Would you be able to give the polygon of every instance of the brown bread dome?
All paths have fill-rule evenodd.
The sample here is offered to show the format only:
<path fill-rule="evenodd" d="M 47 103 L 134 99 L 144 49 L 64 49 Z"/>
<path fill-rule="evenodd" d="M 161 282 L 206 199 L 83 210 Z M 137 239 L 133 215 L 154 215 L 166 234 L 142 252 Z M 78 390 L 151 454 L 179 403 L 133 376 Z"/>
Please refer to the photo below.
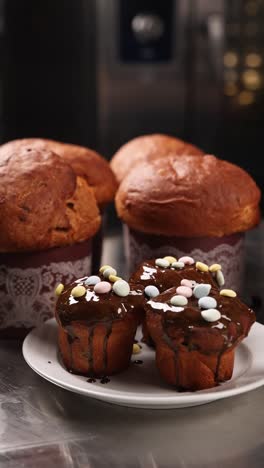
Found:
<path fill-rule="evenodd" d="M 61 246 L 83 241 L 92 237 L 99 229 L 101 220 L 93 190 L 89 187 L 84 178 L 77 176 L 70 165 L 58 155 L 49 150 L 18 147 L 16 151 L 8 145 L 0 150 L 0 251 L 5 252 L 24 250 L 41 250 L 57 246 Z"/>
<path fill-rule="evenodd" d="M 171 153 L 180 155 L 184 154 L 191 155 L 201 155 L 205 153 L 195 146 L 188 143 L 180 139 L 171 136 L 160 134 L 154 134 L 150 135 L 146 135 L 135 138 L 125 144 L 116 152 L 111 161 L 111 167 L 116 176 L 118 182 L 121 183 L 130 170 L 134 169 L 139 163 L 146 161 L 152 161 L 158 158 L 167 156 Z"/>
<path fill-rule="evenodd" d="M 15 151 L 23 147 L 39 150 L 46 149 L 54 152 L 65 159 L 70 164 L 76 175 L 82 177 L 94 191 L 97 203 L 102 207 L 113 200 L 117 188 L 117 184 L 113 173 L 108 162 L 101 156 L 93 150 L 77 145 L 63 143 L 51 140 L 36 138 L 28 138 L 26 139 L 20 139 L 8 142 L 0 147 L 0 153 L 8 151 Z"/>
<path fill-rule="evenodd" d="M 116 206 L 119 217 L 131 228 L 141 232 L 167 236 L 190 237 L 219 237 L 245 231 L 257 225 L 260 219 L 259 203 L 260 199 L 260 190 L 248 173 L 238 166 L 209 155 L 195 157 L 184 155 L 180 156 L 171 154 L 169 157 L 142 164 L 129 173 L 120 185 L 116 197 Z"/>

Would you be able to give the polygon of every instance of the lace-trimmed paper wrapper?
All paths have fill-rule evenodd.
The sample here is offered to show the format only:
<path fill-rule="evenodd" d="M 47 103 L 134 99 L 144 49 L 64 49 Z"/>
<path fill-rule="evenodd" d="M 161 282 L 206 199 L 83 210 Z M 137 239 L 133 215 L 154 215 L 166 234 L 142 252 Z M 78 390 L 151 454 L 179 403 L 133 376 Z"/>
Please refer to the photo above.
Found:
<path fill-rule="evenodd" d="M 91 242 L 87 241 L 82 243 L 60 248 L 51 249 L 39 252 L 0 254 L 0 336 L 14 336 L 23 335 L 23 333 L 18 333 L 19 329 L 29 329 L 33 327 L 41 325 L 44 321 L 54 316 L 56 297 L 54 291 L 57 284 L 61 283 L 66 284 L 76 279 L 90 274 L 91 270 Z"/>
<path fill-rule="evenodd" d="M 244 234 L 236 234 L 220 238 L 186 238 L 158 236 L 150 235 L 131 230 L 125 225 L 123 226 L 124 234 L 125 252 L 127 263 L 128 272 L 132 273 L 142 261 L 153 258 L 163 257 L 167 255 L 172 255 L 179 259 L 181 256 L 188 255 L 192 257 L 197 261 L 201 261 L 209 265 L 216 263 L 221 264 L 225 279 L 225 286 L 235 290 L 240 293 L 243 287 L 244 271 Z"/>

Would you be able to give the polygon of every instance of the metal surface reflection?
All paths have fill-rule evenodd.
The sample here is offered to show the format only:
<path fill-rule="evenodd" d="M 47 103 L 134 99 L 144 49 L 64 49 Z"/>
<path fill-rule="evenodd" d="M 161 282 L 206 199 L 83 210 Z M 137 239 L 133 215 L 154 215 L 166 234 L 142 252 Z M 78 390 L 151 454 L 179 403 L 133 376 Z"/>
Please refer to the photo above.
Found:
<path fill-rule="evenodd" d="M 24 466 L 28 468 L 65 467 L 86 467 L 159 468 L 163 467 L 230 468 L 245 468 L 252 466 L 259 468 L 264 466 L 263 434 L 264 428 L 263 389 L 211 404 L 197 407 L 173 410 L 142 410 L 109 405 L 68 392 L 45 381 L 35 374 L 24 362 L 21 352 L 21 344 L 8 341 L 1 341 L 0 349 L 0 468 L 10 468 Z M 263 321 L 263 290 L 262 286 L 264 265 L 264 226 L 249 235 L 247 245 L 247 297 L 253 299 L 257 305 L 258 320 Z M 119 271 L 124 272 L 124 265 L 119 235 L 114 235 L 106 240 L 104 263 L 113 263 Z"/>

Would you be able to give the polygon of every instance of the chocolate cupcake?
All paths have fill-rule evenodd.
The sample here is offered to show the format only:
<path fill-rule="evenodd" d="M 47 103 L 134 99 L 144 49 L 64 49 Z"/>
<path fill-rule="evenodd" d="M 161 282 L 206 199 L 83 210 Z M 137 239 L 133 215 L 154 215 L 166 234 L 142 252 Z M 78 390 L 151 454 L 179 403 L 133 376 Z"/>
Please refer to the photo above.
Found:
<path fill-rule="evenodd" d="M 184 155 L 201 155 L 205 153 L 195 146 L 175 137 L 161 134 L 154 134 L 150 135 L 145 135 L 134 138 L 122 146 L 115 154 L 112 159 L 110 164 L 119 184 L 127 175 L 127 174 L 139 164 L 143 162 L 150 162 L 158 158 L 162 158 L 166 159 L 170 154 Z"/>
<path fill-rule="evenodd" d="M 129 173 L 120 185 L 116 197 L 116 206 L 118 214 L 124 223 L 126 255 L 130 272 L 134 270 L 145 258 L 162 257 L 169 252 L 177 258 L 187 255 L 196 258 L 203 258 L 207 264 L 221 263 L 229 286 L 238 290 L 241 289 L 243 274 L 243 245 L 244 233 L 258 224 L 260 217 L 259 205 L 260 191 L 250 176 L 242 168 L 212 156 L 180 156 L 170 155 L 168 158 L 142 163 Z"/>
<path fill-rule="evenodd" d="M 176 286 L 149 300 L 145 307 L 147 315 L 147 327 L 156 346 L 156 365 L 163 379 L 169 384 L 174 386 L 179 390 L 188 390 L 192 391 L 205 389 L 213 387 L 231 378 L 233 373 L 235 348 L 248 334 L 251 327 L 255 320 L 255 313 L 240 301 L 233 290 L 219 290 L 208 284 L 199 283 L 199 276 L 196 283 L 189 284 L 191 295 L 184 294 L 182 288 Z M 188 280 L 184 279 L 186 285 Z"/>
<path fill-rule="evenodd" d="M 101 270 L 101 276 L 104 275 L 103 282 L 99 276 L 84 277 L 66 286 L 59 285 L 57 289 L 59 296 L 56 307 L 56 317 L 59 327 L 59 348 L 64 363 L 67 369 L 74 373 L 90 376 L 100 377 L 121 372 L 128 367 L 133 349 L 134 338 L 139 320 L 139 315 L 142 309 L 143 290 L 141 286 L 131 285 L 115 276 L 115 270 Z"/>
<path fill-rule="evenodd" d="M 27 138 L 10 141 L 0 147 L 0 155 L 15 152 L 23 149 L 32 150 L 48 150 L 54 152 L 65 160 L 72 168 L 77 177 L 81 178 L 92 189 L 102 217 L 103 217 L 106 206 L 113 201 L 117 187 L 117 182 L 108 162 L 100 155 L 96 152 L 88 148 L 76 145 L 46 139 L 34 138 Z M 92 253 L 92 265 L 91 267 L 93 272 L 97 271 L 101 262 L 103 231 L 101 227 L 93 238 Z"/>
<path fill-rule="evenodd" d="M 187 284 L 198 281 L 201 283 L 207 283 L 214 287 L 223 287 L 225 283 L 224 275 L 220 264 L 213 264 L 209 266 L 201 262 L 197 262 L 191 257 L 186 256 L 177 259 L 171 256 L 167 256 L 163 258 L 153 259 L 143 262 L 130 278 L 130 284 L 141 284 L 144 288 L 144 296 L 148 299 L 156 296 L 174 286 L 183 286 L 187 280 Z M 154 347 L 154 343 L 148 331 L 144 315 L 143 313 L 142 320 L 143 341 L 149 345 Z"/>
<path fill-rule="evenodd" d="M 50 150 L 21 147 L 15 150 L 8 148 L 0 150 L 0 287 L 1 300 L 0 305 L 0 336 L 24 336 L 26 331 L 54 315 L 54 287 L 57 282 L 70 282 L 74 279 L 89 273 L 91 268 L 92 240 L 100 227 L 101 219 L 94 193 L 84 178 L 77 176 L 71 166 L 62 158 Z"/>

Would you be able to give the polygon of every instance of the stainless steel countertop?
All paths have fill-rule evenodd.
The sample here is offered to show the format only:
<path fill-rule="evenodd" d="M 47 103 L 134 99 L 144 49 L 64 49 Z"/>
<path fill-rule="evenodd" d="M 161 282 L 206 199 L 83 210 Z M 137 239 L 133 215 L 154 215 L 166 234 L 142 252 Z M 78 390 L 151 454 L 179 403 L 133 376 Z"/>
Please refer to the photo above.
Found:
<path fill-rule="evenodd" d="M 172 410 L 146 410 L 127 408 L 107 404 L 66 391 L 44 380 L 33 372 L 24 361 L 21 352 L 21 344 L 13 341 L 0 341 L 0 468 L 24 467 L 28 468 L 71 467 L 90 467 L 155 468 L 159 467 L 236 468 L 264 468 L 264 388 L 239 396 L 197 407 Z M 247 239 L 247 297 L 252 296 L 264 297 L 264 225 L 250 234 Z M 124 266 L 120 236 L 114 235 L 106 239 L 104 255 L 105 261 L 115 264 L 122 270 Z M 264 312 L 261 305 L 257 311 L 259 321 L 264 321 Z"/>

